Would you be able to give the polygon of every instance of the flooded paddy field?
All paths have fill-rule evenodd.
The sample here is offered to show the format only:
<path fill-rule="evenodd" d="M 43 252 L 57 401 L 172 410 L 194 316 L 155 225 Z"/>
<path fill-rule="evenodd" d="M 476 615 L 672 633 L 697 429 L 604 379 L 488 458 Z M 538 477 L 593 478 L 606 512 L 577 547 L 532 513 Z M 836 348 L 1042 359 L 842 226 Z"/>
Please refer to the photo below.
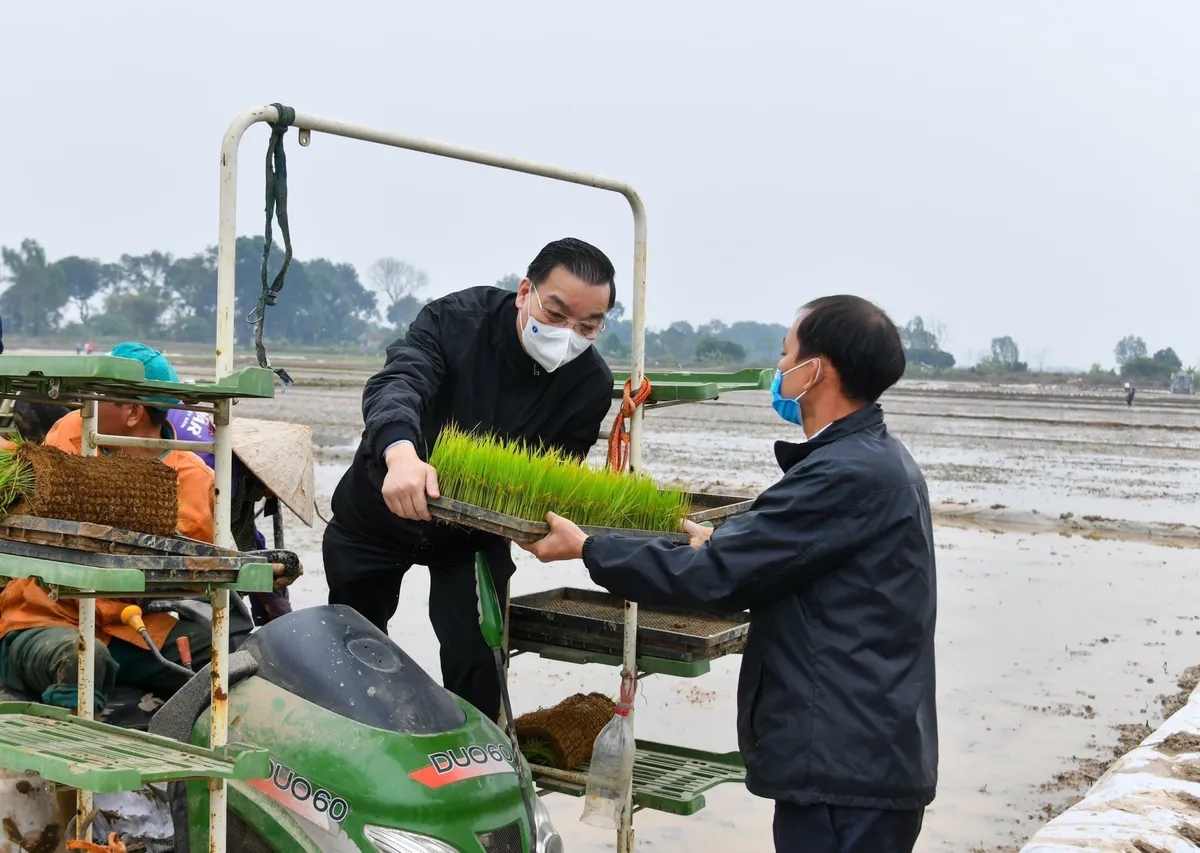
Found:
<path fill-rule="evenodd" d="M 926 473 L 940 524 L 936 530 L 939 563 L 938 686 L 941 756 L 939 789 L 917 848 L 920 853 L 1012 852 L 1045 820 L 1081 794 L 1117 751 L 1140 739 L 1171 707 L 1186 669 L 1200 662 L 1200 612 L 1195 603 L 1200 487 L 1200 399 L 1141 394 L 1131 410 L 1115 393 L 927 384 L 898 387 L 883 400 L 890 428 L 906 442 Z M 771 445 L 799 434 L 773 414 L 765 394 L 735 394 L 714 403 L 665 409 L 647 414 L 646 469 L 656 477 L 707 490 L 754 493 L 778 477 Z M 717 660 L 710 675 L 693 680 L 655 676 L 644 680 L 636 718 L 640 737 L 723 751 L 736 749 L 734 691 L 740 658 Z M 317 502 L 326 516 L 331 492 L 349 462 L 360 433 L 361 371 L 327 378 L 316 368 L 276 401 L 241 401 L 238 414 L 309 423 L 317 445 Z M 642 812 L 636 819 L 639 849 L 717 849 L 737 853 L 770 849 L 771 805 L 729 785 L 709 792 L 707 809 L 688 819 Z M 578 667 L 522 656 L 514 660 L 510 678 L 517 713 L 555 703 L 575 691 L 617 690 L 617 671 L 599 666 Z M 428 574 L 416 568 L 408 574 L 391 634 L 428 672 L 439 675 L 436 645 L 427 617 Z M 292 520 L 288 542 L 301 552 L 306 572 L 292 592 L 297 606 L 324 602 L 326 593 L 320 552 L 321 522 L 311 531 Z M 514 595 L 555 586 L 592 587 L 581 564 L 539 565 L 518 550 Z M 580 802 L 553 795 L 546 802 L 572 851 L 611 850 L 611 835 L 579 824 Z M 964 523 L 953 514 L 977 510 L 984 520 Z M 1150 538 L 1149 529 L 1179 532 L 1175 538 Z M 1086 533 L 1072 526 L 1086 519 Z"/>

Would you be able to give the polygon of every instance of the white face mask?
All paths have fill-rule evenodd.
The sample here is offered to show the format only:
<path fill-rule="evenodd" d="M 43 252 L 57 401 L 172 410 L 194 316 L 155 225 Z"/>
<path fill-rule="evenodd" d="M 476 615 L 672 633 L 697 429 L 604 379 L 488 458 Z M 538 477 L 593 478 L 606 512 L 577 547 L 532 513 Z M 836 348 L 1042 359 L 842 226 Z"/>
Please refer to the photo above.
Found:
<path fill-rule="evenodd" d="M 522 342 L 527 353 L 548 372 L 552 372 L 577 358 L 590 348 L 593 342 L 569 328 L 556 327 L 545 324 L 532 317 L 530 303 L 527 298 L 527 318 L 522 331 Z M 531 287 L 531 294 L 537 299 L 536 291 Z"/>

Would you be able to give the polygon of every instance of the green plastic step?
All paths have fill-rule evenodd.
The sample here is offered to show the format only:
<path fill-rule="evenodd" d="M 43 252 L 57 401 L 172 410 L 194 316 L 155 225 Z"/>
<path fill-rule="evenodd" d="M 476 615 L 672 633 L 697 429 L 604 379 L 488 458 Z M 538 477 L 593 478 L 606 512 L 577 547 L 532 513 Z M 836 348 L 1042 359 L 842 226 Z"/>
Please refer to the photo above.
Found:
<path fill-rule="evenodd" d="M 511 643 L 512 653 L 531 653 L 545 659 L 574 664 L 597 664 L 620 667 L 623 663 L 623 658 L 619 655 L 531 641 L 513 639 Z M 710 661 L 706 659 L 687 662 L 654 657 L 638 656 L 637 661 L 638 672 L 688 678 L 698 677 L 708 673 L 711 669 Z"/>
<path fill-rule="evenodd" d="M 739 752 L 717 754 L 675 746 L 639 740 L 633 770 L 634 806 L 684 816 L 692 815 L 706 807 L 704 792 L 722 783 L 745 783 L 745 767 Z M 535 780 L 539 787 L 555 792 L 578 797 L 586 793 L 583 786 L 541 775 L 534 769 Z M 589 765 L 585 764 L 574 771 L 586 774 Z"/>
<path fill-rule="evenodd" d="M 208 579 L 203 571 L 189 571 L 186 567 L 187 557 L 174 558 L 181 566 L 177 569 L 158 565 L 153 569 L 87 566 L 79 563 L 46 559 L 0 552 L 0 577 L 21 579 L 33 577 L 39 579 L 43 585 L 106 593 L 133 594 L 149 591 L 158 596 L 163 588 L 173 589 L 192 586 L 229 589 L 244 592 L 269 592 L 273 590 L 273 568 L 267 563 L 248 563 L 231 570 L 215 570 Z M 139 556 L 128 555 L 122 558 L 132 566 L 139 566 Z M 173 559 L 165 557 L 148 557 L 160 564 Z M 229 581 L 231 574 L 236 580 Z"/>
<path fill-rule="evenodd" d="M 751 368 L 729 373 L 703 373 L 683 371 L 671 372 L 650 372 L 646 374 L 653 388 L 647 404 L 651 405 L 672 402 L 693 402 L 717 399 L 720 395 L 737 391 L 769 390 L 775 373 L 770 369 Z M 624 384 L 629 379 L 629 373 L 614 371 L 614 399 L 622 399 Z"/>
<path fill-rule="evenodd" d="M 229 375 L 214 383 L 177 383 L 146 380 L 143 364 L 137 360 L 106 355 L 84 356 L 14 356 L 0 358 L 0 392 L 7 394 L 23 391 L 58 400 L 69 400 L 81 394 L 123 395 L 128 397 L 155 396 L 175 397 L 194 402 L 210 402 L 233 398 L 273 398 L 275 378 L 272 371 L 258 367 L 245 368 Z"/>
<path fill-rule="evenodd" d="M 187 745 L 167 738 L 74 717 L 67 709 L 29 703 L 0 703 L 0 766 L 10 770 L 35 772 L 56 783 L 98 793 L 109 793 L 138 790 L 147 783 L 202 778 L 221 778 L 229 780 L 266 779 L 269 775 L 268 751 L 236 743 L 214 750 Z"/>

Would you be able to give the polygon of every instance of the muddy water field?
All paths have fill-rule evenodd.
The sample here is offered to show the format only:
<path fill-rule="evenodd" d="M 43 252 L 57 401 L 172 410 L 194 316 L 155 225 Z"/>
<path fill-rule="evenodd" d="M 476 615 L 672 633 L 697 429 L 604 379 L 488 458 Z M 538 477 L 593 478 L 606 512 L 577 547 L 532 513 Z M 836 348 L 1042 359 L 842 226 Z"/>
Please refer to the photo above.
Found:
<path fill-rule="evenodd" d="M 1067 390 L 904 384 L 883 400 L 889 426 L 909 447 L 924 469 L 936 507 L 939 592 L 937 667 L 941 757 L 939 789 L 916 849 L 922 853 L 1014 852 L 1037 827 L 1080 796 L 1115 756 L 1137 742 L 1181 701 L 1200 673 L 1200 614 L 1194 592 L 1200 531 L 1194 527 L 1200 494 L 1200 398 L 1142 394 L 1130 409 L 1118 395 Z M 771 411 L 766 394 L 736 394 L 712 403 L 649 411 L 645 422 L 646 469 L 657 478 L 717 492 L 756 492 L 777 478 L 772 442 L 798 436 Z M 734 694 L 739 657 L 717 660 L 710 675 L 692 680 L 655 676 L 643 681 L 637 720 L 639 737 L 719 751 L 736 750 Z M 309 423 L 317 446 L 317 501 L 322 512 L 361 435 L 361 374 L 327 375 L 316 369 L 298 373 L 299 384 L 273 401 L 241 401 L 238 414 Z M 770 849 L 771 805 L 727 784 L 707 794 L 708 808 L 688 819 L 642 811 L 636 818 L 639 849 L 718 849 L 735 853 Z M 577 667 L 520 655 L 512 661 L 511 684 L 516 713 L 555 703 L 576 691 L 617 690 L 617 671 L 599 666 Z M 417 567 L 408 574 L 390 634 L 435 677 L 439 670 L 436 642 L 427 619 L 428 579 Z M 320 551 L 321 521 L 310 531 L 291 519 L 289 544 L 301 551 L 306 573 L 292 592 L 297 606 L 324 602 L 326 593 Z M 593 587 L 580 564 L 541 566 L 518 551 L 514 595 L 560 586 Z M 612 835 L 579 824 L 579 801 L 551 795 L 546 802 L 572 851 L 612 850 Z"/>

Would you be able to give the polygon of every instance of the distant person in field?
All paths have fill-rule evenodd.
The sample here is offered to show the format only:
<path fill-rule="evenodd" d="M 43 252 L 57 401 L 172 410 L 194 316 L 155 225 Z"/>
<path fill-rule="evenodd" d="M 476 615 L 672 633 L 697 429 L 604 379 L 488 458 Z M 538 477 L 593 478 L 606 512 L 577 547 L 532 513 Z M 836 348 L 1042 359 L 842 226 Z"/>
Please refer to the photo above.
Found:
<path fill-rule="evenodd" d="M 573 522 L 550 513 L 548 537 L 524 547 L 543 561 L 582 559 L 594 582 L 621 598 L 643 604 L 729 612 L 750 610 L 750 629 L 738 686 L 738 739 L 751 793 L 775 800 L 774 845 L 777 853 L 912 853 L 926 808 L 935 796 L 938 760 L 934 643 L 937 594 L 930 503 L 924 476 L 904 445 L 887 431 L 878 398 L 902 376 L 906 361 L 898 329 L 881 309 L 857 296 L 833 296 L 809 302 L 786 335 L 773 386 L 773 408 L 784 420 L 803 428 L 804 443 L 776 442 L 774 455 L 784 474 L 745 513 L 714 530 L 687 522 L 690 544 L 676 546 L 667 540 L 585 535 Z"/>
<path fill-rule="evenodd" d="M 1128 407 L 1131 407 L 1135 396 L 1135 390 L 1131 383 L 1127 382 L 1125 384 L 1125 398 Z"/>

